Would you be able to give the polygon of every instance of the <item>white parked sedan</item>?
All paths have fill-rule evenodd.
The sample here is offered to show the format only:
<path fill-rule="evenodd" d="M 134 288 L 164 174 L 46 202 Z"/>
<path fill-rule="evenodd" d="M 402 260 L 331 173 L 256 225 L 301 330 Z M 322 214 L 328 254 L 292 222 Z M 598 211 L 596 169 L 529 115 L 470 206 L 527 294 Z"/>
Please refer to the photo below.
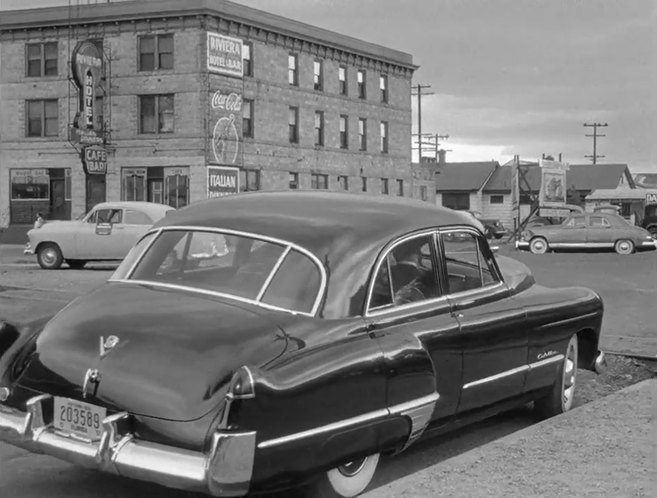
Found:
<path fill-rule="evenodd" d="M 72 268 L 80 269 L 89 261 L 103 261 L 122 260 L 130 249 L 151 226 L 173 208 L 166 205 L 147 202 L 105 202 L 97 205 L 88 213 L 80 219 L 72 221 L 51 221 L 28 231 L 29 241 L 24 251 L 25 254 L 36 254 L 39 265 L 45 269 L 58 269 L 64 261 Z"/>

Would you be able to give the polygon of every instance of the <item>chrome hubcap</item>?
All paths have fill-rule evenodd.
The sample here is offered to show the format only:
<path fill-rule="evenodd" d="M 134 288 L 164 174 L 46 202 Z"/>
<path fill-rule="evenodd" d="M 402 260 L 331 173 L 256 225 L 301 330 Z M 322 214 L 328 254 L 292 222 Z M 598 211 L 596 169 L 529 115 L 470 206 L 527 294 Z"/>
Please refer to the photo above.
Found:
<path fill-rule="evenodd" d="M 42 259 L 45 264 L 50 265 L 54 264 L 57 258 L 56 252 L 52 249 L 46 249 L 42 254 Z"/>
<path fill-rule="evenodd" d="M 619 245 L 619 250 L 620 248 L 621 252 L 629 252 L 630 248 L 630 247 L 629 243 L 625 242 L 621 242 Z"/>
<path fill-rule="evenodd" d="M 563 393 L 562 395 L 564 408 L 569 409 L 573 401 L 574 395 L 576 376 L 576 355 L 574 347 L 570 346 L 565 361 L 563 376 Z"/>
<path fill-rule="evenodd" d="M 533 243 L 534 247 L 537 252 L 543 251 L 545 248 L 545 244 L 541 241 L 540 240 Z"/>
<path fill-rule="evenodd" d="M 363 468 L 368 457 L 362 459 L 349 462 L 345 464 L 338 467 L 338 471 L 343 475 L 347 477 L 351 477 L 359 473 Z"/>

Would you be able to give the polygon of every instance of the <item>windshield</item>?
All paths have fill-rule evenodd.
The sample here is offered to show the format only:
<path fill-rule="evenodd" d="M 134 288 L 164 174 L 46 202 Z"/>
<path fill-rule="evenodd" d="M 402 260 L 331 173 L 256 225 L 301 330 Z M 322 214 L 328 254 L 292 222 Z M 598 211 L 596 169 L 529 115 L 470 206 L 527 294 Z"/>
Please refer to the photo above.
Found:
<path fill-rule="evenodd" d="M 223 232 L 182 229 L 165 229 L 159 235 L 149 234 L 135 247 L 134 254 L 141 254 L 152 238 L 156 237 L 130 272 L 117 272 L 116 278 L 178 286 L 232 296 L 287 310 L 312 313 L 322 284 L 322 273 L 318 265 L 306 254 L 282 242 L 278 243 L 249 236 Z"/>

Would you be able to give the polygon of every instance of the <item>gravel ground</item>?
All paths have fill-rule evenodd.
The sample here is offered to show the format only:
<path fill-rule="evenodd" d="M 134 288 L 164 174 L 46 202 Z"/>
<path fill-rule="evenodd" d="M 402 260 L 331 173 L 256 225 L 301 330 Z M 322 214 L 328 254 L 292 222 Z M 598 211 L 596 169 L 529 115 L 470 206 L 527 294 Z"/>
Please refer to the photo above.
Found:
<path fill-rule="evenodd" d="M 578 381 L 576 389 L 575 404 L 579 406 L 601 398 L 629 386 L 650 378 L 657 378 L 657 362 L 645 361 L 629 357 L 607 354 L 607 369 L 599 375 L 589 371 L 578 370 Z"/>

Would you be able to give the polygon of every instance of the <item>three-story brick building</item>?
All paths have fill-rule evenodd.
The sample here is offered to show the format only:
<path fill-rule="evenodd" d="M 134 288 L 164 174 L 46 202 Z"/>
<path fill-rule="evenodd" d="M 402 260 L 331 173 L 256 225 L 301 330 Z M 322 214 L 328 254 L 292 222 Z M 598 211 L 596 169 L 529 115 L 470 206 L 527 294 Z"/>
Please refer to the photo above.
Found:
<path fill-rule="evenodd" d="M 200 199 L 237 190 L 282 189 L 327 189 L 416 197 L 411 172 L 411 79 L 415 68 L 411 55 L 226 1 L 218 0 L 150 0 L 2 12 L 0 31 L 0 225 L 31 223 L 39 211 L 51 220 L 76 217 L 103 200 L 147 200 L 179 207 Z"/>

